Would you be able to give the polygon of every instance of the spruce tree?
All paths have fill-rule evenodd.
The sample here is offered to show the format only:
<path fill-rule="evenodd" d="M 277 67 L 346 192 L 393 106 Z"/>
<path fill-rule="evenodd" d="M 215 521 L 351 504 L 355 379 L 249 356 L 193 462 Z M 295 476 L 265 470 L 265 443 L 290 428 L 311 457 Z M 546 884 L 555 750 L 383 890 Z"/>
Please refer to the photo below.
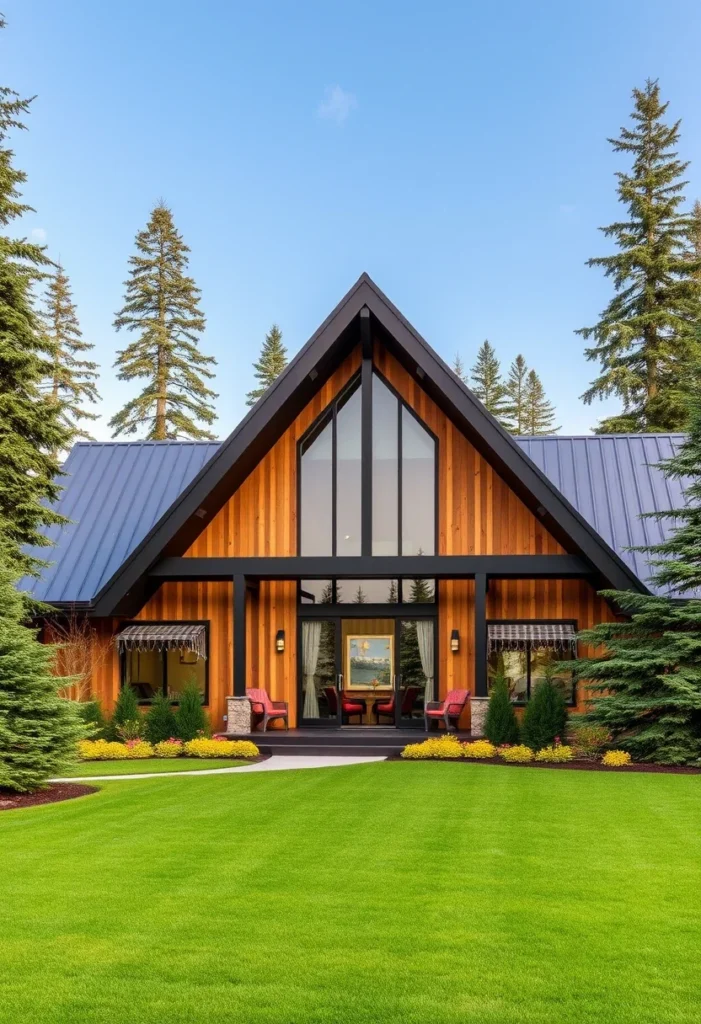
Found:
<path fill-rule="evenodd" d="M 467 373 L 459 353 L 456 353 L 454 358 L 452 370 L 463 383 L 467 384 L 468 380 Z"/>
<path fill-rule="evenodd" d="M 125 729 L 129 732 L 141 733 L 142 719 L 139 708 L 136 692 L 132 686 L 127 683 L 120 690 L 116 701 L 112 718 L 107 728 L 110 739 L 115 740 L 122 738 L 120 730 Z"/>
<path fill-rule="evenodd" d="M 146 228 L 136 235 L 137 254 L 130 258 L 131 272 L 126 282 L 125 303 L 113 322 L 117 331 L 124 329 L 138 336 L 118 353 L 115 365 L 120 380 L 146 380 L 146 385 L 138 396 L 128 402 L 109 422 L 115 436 L 143 431 L 148 440 L 179 439 L 212 439 L 213 435 L 205 427 L 214 423 L 215 415 L 211 399 L 218 397 L 204 383 L 215 375 L 209 368 L 215 363 L 215 358 L 203 355 L 199 348 L 199 336 L 205 328 L 205 318 L 200 309 L 200 291 L 187 273 L 189 249 L 175 227 L 170 209 L 161 201 L 153 210 Z"/>
<path fill-rule="evenodd" d="M 523 355 L 519 354 L 512 363 L 505 387 L 506 395 L 506 403 L 503 413 L 507 429 L 514 435 L 523 435 L 528 433 L 527 426 L 527 380 L 529 371 Z"/>
<path fill-rule="evenodd" d="M 41 382 L 50 370 L 45 356 L 41 324 L 33 306 L 32 289 L 49 263 L 43 247 L 12 236 L 7 229 L 11 222 L 33 209 L 21 201 L 20 189 L 27 175 L 13 166 L 13 153 L 7 143 L 10 132 L 25 128 L 22 119 L 28 112 L 30 101 L 22 99 L 12 90 L 0 86 L 0 519 L 9 545 L 5 553 L 6 560 L 17 573 L 36 575 L 46 562 L 22 549 L 24 545 L 40 547 L 49 545 L 42 528 L 67 522 L 51 508 L 61 491 L 57 479 L 60 469 L 56 453 L 70 445 L 70 432 L 60 418 L 59 411 L 41 392 Z"/>
<path fill-rule="evenodd" d="M 693 262 L 701 264 L 701 201 L 696 200 L 692 210 L 689 237 L 690 246 L 689 257 Z M 701 282 L 701 265 L 696 273 L 697 279 Z"/>
<path fill-rule="evenodd" d="M 508 392 L 501 375 L 500 364 L 495 351 L 487 339 L 479 349 L 476 361 L 470 372 L 470 389 L 492 415 L 503 421 L 506 414 Z"/>
<path fill-rule="evenodd" d="M 20 792 L 32 791 L 40 787 L 52 776 L 59 775 L 75 761 L 77 740 L 86 734 L 76 703 L 60 698 L 57 691 L 60 684 L 65 686 L 67 681 L 55 677 L 50 670 L 56 649 L 37 640 L 37 631 L 24 625 L 25 603 L 14 586 L 14 574 L 3 559 L 0 563 L 0 787 Z"/>
<path fill-rule="evenodd" d="M 287 365 L 287 357 L 286 348 L 282 343 L 282 333 L 277 324 L 273 324 L 264 341 L 258 362 L 254 363 L 255 375 L 259 382 L 258 386 L 248 392 L 246 402 L 247 406 L 253 406 L 268 389 L 277 378 Z"/>
<path fill-rule="evenodd" d="M 177 724 L 175 715 L 172 709 L 170 699 L 162 693 L 158 693 L 154 696 L 145 718 L 144 727 L 144 736 L 150 743 L 154 744 L 166 741 L 177 736 Z"/>
<path fill-rule="evenodd" d="M 556 739 L 564 740 L 567 723 L 567 709 L 561 689 L 556 685 L 550 674 L 536 685 L 525 711 L 522 726 L 522 742 L 536 752 L 553 744 Z"/>
<path fill-rule="evenodd" d="M 627 218 L 601 229 L 606 237 L 615 239 L 617 253 L 588 260 L 589 267 L 601 267 L 613 281 L 615 293 L 596 325 L 576 332 L 593 345 L 585 349 L 587 359 L 600 363 L 601 372 L 582 397 L 587 404 L 614 395 L 623 401 L 623 413 L 601 421 L 596 432 L 665 431 L 685 429 L 688 367 L 698 358 L 701 260 L 690 258 L 688 242 L 693 220 L 681 211 L 687 164 L 676 157 L 680 122 L 666 123 L 667 103 L 662 103 L 657 82 L 648 80 L 644 89 L 634 89 L 633 127 L 623 127 L 619 138 L 609 140 L 615 152 L 631 155 L 632 171 L 618 173 L 618 197 L 627 209 Z"/>
<path fill-rule="evenodd" d="M 634 759 L 669 764 L 701 764 L 701 600 L 677 603 L 665 598 L 630 592 L 603 591 L 603 596 L 615 604 L 630 621 L 602 623 L 580 634 L 581 641 L 600 650 L 600 655 L 574 663 L 576 675 L 594 695 L 586 719 L 608 728 L 618 746 L 629 751 Z"/>
<path fill-rule="evenodd" d="M 519 725 L 509 693 L 508 684 L 503 674 L 499 674 L 495 677 L 491 687 L 485 721 L 485 735 L 490 742 L 496 746 L 518 744 L 519 736 Z"/>
<path fill-rule="evenodd" d="M 553 425 L 555 417 L 554 406 L 547 400 L 543 386 L 538 375 L 534 370 L 529 370 L 526 380 L 524 400 L 525 404 L 525 426 L 524 433 L 530 436 L 543 436 L 556 433 L 560 428 Z"/>
<path fill-rule="evenodd" d="M 84 354 L 93 348 L 93 344 L 83 341 L 68 277 L 60 262 L 47 285 L 45 300 L 44 321 L 49 359 L 51 366 L 49 375 L 43 386 L 43 390 L 50 400 L 59 407 L 61 420 L 71 434 L 71 439 L 79 438 L 90 439 L 90 435 L 80 425 L 81 419 L 96 420 L 98 415 L 85 408 L 85 402 L 96 403 L 99 399 L 96 382 L 98 376 L 96 363 L 83 358 Z"/>
<path fill-rule="evenodd" d="M 197 682 L 193 680 L 185 685 L 180 695 L 179 704 L 175 714 L 177 729 L 177 737 L 186 742 L 196 738 L 201 735 L 206 735 L 209 731 L 209 723 L 203 707 L 202 696 Z"/>

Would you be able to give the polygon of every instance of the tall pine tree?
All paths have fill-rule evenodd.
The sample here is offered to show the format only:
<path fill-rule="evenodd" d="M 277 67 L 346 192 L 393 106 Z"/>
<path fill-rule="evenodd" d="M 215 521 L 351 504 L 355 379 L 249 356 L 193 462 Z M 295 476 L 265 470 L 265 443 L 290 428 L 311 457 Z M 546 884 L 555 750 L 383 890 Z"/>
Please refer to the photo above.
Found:
<path fill-rule="evenodd" d="M 487 339 L 479 349 L 476 361 L 470 372 L 470 388 L 475 395 L 487 409 L 491 413 L 499 419 L 504 422 L 507 405 L 507 388 L 502 380 L 500 364 L 495 351 Z"/>
<path fill-rule="evenodd" d="M 43 390 L 60 410 L 61 420 L 71 433 L 73 440 L 77 437 L 90 439 L 90 435 L 79 425 L 82 419 L 94 420 L 98 416 L 84 407 L 86 402 L 96 403 L 99 399 L 96 382 L 98 377 L 97 366 L 94 362 L 84 359 L 84 354 L 93 348 L 93 344 L 83 341 L 68 277 L 59 263 L 46 288 L 44 318 L 48 352 L 51 365 L 50 374 L 44 383 Z"/>
<path fill-rule="evenodd" d="M 524 433 L 530 436 L 543 436 L 556 433 L 560 428 L 553 425 L 555 418 L 554 406 L 547 400 L 543 386 L 538 375 L 534 370 L 530 370 L 527 375 L 525 389 L 525 428 Z"/>
<path fill-rule="evenodd" d="M 49 262 L 42 247 L 12 236 L 8 229 L 10 223 L 32 209 L 21 201 L 20 189 L 26 179 L 26 174 L 13 166 L 13 153 L 7 143 L 10 132 L 25 128 L 22 119 L 28 112 L 30 101 L 22 99 L 11 89 L 0 87 L 0 523 L 8 542 L 6 557 L 16 575 L 37 573 L 46 562 L 22 551 L 22 545 L 48 546 L 42 527 L 66 522 L 50 507 L 61 491 L 57 479 L 60 467 L 55 454 L 70 444 L 70 432 L 60 418 L 59 411 L 41 392 L 41 383 L 49 371 L 40 322 L 33 306 L 32 289 Z"/>
<path fill-rule="evenodd" d="M 634 89 L 633 127 L 623 127 L 619 138 L 609 140 L 615 152 L 630 155 L 633 165 L 630 173 L 617 172 L 619 201 L 627 208 L 628 217 L 601 229 L 607 238 L 613 238 L 619 250 L 612 255 L 590 259 L 587 265 L 601 268 L 614 282 L 615 294 L 596 325 L 576 332 L 594 344 L 584 350 L 588 359 L 599 363 L 602 371 L 582 397 L 587 404 L 614 395 L 623 401 L 623 413 L 600 422 L 596 432 L 661 431 L 684 429 L 687 415 L 686 400 L 688 367 L 698 359 L 698 326 L 701 284 L 698 277 L 701 260 L 689 259 L 689 235 L 693 221 L 683 213 L 686 162 L 679 161 L 676 151 L 680 122 L 666 123 L 667 103 L 662 103 L 657 82 L 648 80 L 644 89 Z"/>
<path fill-rule="evenodd" d="M 523 355 L 519 354 L 512 363 L 505 387 L 506 395 L 506 404 L 504 409 L 505 425 L 512 434 L 519 435 L 527 434 L 527 380 L 529 371 Z"/>
<path fill-rule="evenodd" d="M 147 382 L 140 394 L 125 405 L 109 422 L 115 436 L 143 431 L 148 440 L 187 438 L 198 440 L 214 438 L 206 428 L 214 422 L 215 414 L 210 400 L 217 397 L 204 381 L 215 376 L 209 368 L 215 363 L 215 358 L 203 355 L 199 348 L 199 336 L 205 328 L 205 318 L 200 309 L 200 291 L 187 273 L 189 249 L 175 227 L 170 209 L 161 201 L 153 210 L 146 228 L 136 235 L 137 254 L 130 258 L 131 272 L 126 284 L 125 304 L 116 316 L 114 327 L 138 334 L 136 339 L 119 353 L 115 365 L 120 380 L 140 379 Z"/>
<path fill-rule="evenodd" d="M 248 393 L 246 402 L 247 406 L 253 406 L 277 378 L 287 365 L 287 354 L 286 349 L 282 342 L 282 333 L 277 324 L 273 324 L 264 341 L 259 359 L 254 365 L 255 375 L 259 382 L 258 386 Z"/>
<path fill-rule="evenodd" d="M 457 377 L 464 383 L 468 383 L 467 373 L 459 353 L 456 353 L 454 359 L 452 368 Z"/>

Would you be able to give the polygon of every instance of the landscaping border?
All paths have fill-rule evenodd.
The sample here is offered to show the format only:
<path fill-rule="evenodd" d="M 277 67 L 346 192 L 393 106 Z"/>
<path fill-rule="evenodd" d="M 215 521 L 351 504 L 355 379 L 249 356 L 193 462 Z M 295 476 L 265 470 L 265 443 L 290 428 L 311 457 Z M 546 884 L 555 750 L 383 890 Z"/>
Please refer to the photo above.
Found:
<path fill-rule="evenodd" d="M 97 793 L 101 787 L 80 783 L 53 783 L 45 788 L 31 793 L 19 793 L 0 790 L 0 812 L 56 803 Z"/>
<path fill-rule="evenodd" d="M 420 758 L 404 758 L 399 754 L 392 754 L 385 760 L 406 763 L 428 763 L 437 761 L 448 763 L 494 765 L 510 768 L 556 769 L 582 771 L 594 771 L 614 773 L 649 773 L 695 775 L 701 774 L 701 767 L 662 765 L 650 763 L 635 763 L 623 766 L 607 766 L 597 762 L 582 760 L 573 760 L 566 762 L 539 762 L 533 761 L 519 763 L 515 762 L 509 763 L 500 758 L 469 758 L 465 757 L 455 758 L 440 757 Z"/>

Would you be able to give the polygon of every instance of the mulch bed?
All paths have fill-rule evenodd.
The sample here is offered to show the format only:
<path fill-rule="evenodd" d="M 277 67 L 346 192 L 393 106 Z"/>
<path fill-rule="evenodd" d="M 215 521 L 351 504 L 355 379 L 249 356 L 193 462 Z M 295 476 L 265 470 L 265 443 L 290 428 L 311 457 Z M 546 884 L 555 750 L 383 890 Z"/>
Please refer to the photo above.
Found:
<path fill-rule="evenodd" d="M 480 759 L 472 758 L 403 758 L 398 754 L 389 756 L 387 760 L 395 761 L 424 763 L 428 761 L 438 761 L 465 764 L 489 764 L 509 768 L 557 769 L 583 771 L 594 771 L 614 773 L 649 773 L 695 775 L 701 774 L 701 768 L 686 766 L 671 766 L 648 763 L 638 763 L 619 767 L 605 766 L 598 762 L 579 760 L 556 763 L 535 762 L 517 763 L 508 763 L 499 758 Z"/>
<path fill-rule="evenodd" d="M 44 789 L 31 793 L 22 794 L 0 789 L 0 811 L 23 808 L 64 801 L 94 793 L 98 791 L 98 787 L 84 784 L 60 783 L 50 785 Z"/>

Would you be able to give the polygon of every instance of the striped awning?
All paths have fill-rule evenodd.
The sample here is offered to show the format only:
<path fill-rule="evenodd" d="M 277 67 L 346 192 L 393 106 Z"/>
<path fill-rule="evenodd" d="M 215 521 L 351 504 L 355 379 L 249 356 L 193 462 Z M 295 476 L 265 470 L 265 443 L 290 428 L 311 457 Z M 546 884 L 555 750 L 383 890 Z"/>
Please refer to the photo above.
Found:
<path fill-rule="evenodd" d="M 576 651 L 576 634 L 572 623 L 493 623 L 488 625 L 488 649 L 490 653 L 497 650 L 525 650 L 529 642 L 537 646 Z"/>
<path fill-rule="evenodd" d="M 160 624 L 138 625 L 127 626 L 114 638 L 120 652 L 131 650 L 145 651 L 154 650 L 165 651 L 173 649 L 193 651 L 201 658 L 206 659 L 206 628 L 204 624 Z"/>

